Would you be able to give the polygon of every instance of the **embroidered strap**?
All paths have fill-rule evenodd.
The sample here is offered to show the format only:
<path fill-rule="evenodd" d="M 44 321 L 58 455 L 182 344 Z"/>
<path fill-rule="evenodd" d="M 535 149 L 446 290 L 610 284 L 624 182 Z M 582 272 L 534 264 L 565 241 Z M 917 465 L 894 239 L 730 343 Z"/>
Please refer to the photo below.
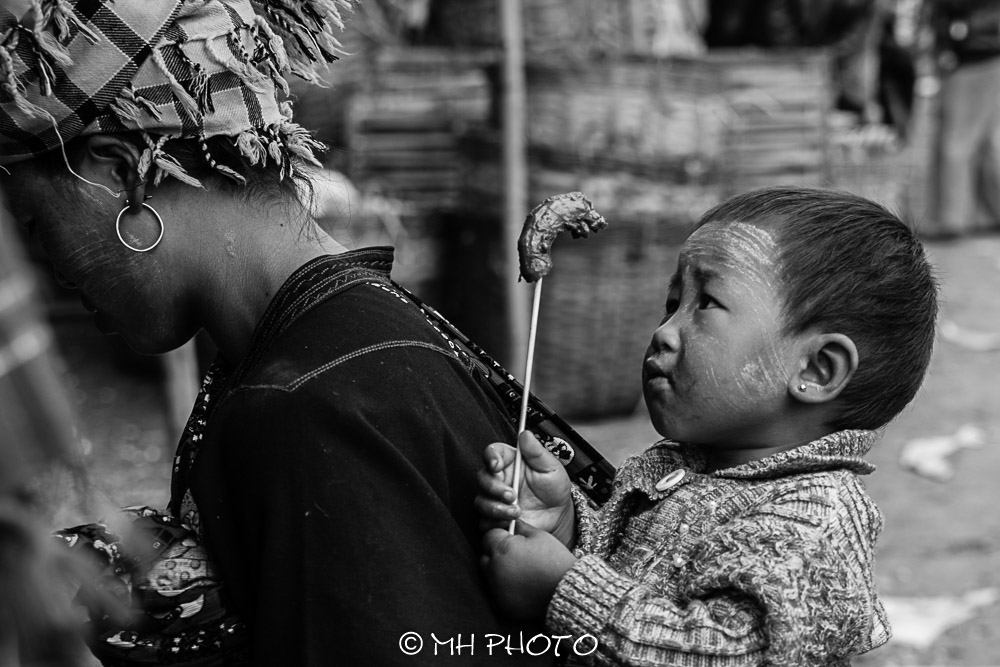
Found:
<path fill-rule="evenodd" d="M 574 483 L 591 499 L 601 506 L 610 497 L 615 468 L 597 449 L 533 394 L 529 398 L 527 426 L 563 464 Z M 420 308 L 433 325 L 445 338 L 464 362 L 490 384 L 501 397 L 511 423 L 517 424 L 524 386 L 480 347 L 468 338 L 439 313 L 403 287 L 393 282 L 393 286 Z"/>

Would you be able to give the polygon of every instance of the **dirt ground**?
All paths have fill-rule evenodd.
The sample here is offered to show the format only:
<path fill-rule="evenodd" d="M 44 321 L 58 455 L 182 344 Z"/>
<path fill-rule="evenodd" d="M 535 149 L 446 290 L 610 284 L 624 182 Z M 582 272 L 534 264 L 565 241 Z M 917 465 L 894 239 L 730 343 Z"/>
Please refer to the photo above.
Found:
<path fill-rule="evenodd" d="M 956 609 L 956 596 L 1000 588 L 1000 484 L 1000 414 L 996 379 L 1000 372 L 1000 351 L 978 351 L 975 347 L 991 348 L 998 342 L 987 336 L 953 335 L 939 342 L 929 377 L 918 399 L 888 430 L 870 458 L 880 469 L 868 479 L 868 489 L 885 514 L 885 529 L 879 546 L 876 577 L 881 593 L 905 605 L 918 597 L 934 597 L 915 606 L 930 615 L 916 631 L 927 639 L 935 636 L 930 611 Z M 64 524 L 88 520 L 99 507 L 144 504 L 161 506 L 166 503 L 171 450 L 161 378 L 154 363 L 135 370 L 133 360 L 94 330 L 86 318 L 62 317 L 55 327 L 66 364 L 66 386 L 76 405 L 85 464 L 94 488 L 106 500 L 64 508 L 59 518 Z M 1000 333 L 1000 237 L 982 237 L 928 246 L 943 283 L 942 322 L 954 323 L 962 332 Z M 864 667 L 919 666 L 1000 666 L 1000 604 L 993 602 L 969 613 L 970 618 L 941 633 L 927 648 L 896 640 L 856 662 Z M 905 470 L 898 462 L 908 442 L 918 438 L 951 435 L 966 424 L 982 428 L 982 446 L 964 450 L 947 459 L 954 467 L 954 477 L 938 482 Z M 657 439 L 641 407 L 633 416 L 576 425 L 616 463 Z M 914 627 L 900 611 L 896 625 L 901 629 Z"/>

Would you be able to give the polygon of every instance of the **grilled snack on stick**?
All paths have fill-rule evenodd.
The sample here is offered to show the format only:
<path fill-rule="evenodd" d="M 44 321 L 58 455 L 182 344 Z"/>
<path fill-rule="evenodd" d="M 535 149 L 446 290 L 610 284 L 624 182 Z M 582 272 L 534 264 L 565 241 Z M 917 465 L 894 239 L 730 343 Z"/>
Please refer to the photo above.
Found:
<path fill-rule="evenodd" d="M 587 237 L 591 231 L 596 232 L 608 226 L 606 220 L 594 208 L 591 202 L 580 192 L 571 192 L 550 197 L 533 209 L 526 218 L 518 243 L 518 248 L 520 263 L 520 275 L 528 282 L 539 280 L 552 270 L 552 260 L 550 254 L 552 244 L 558 235 L 564 231 L 569 231 L 574 238 Z"/>
<path fill-rule="evenodd" d="M 518 242 L 520 276 L 529 282 L 535 282 L 525 369 L 525 375 L 518 429 L 519 434 L 526 429 L 529 396 L 542 281 L 552 268 L 551 250 L 552 244 L 559 234 L 567 230 L 576 238 L 589 236 L 590 231 L 596 232 L 607 226 L 606 220 L 594 210 L 592 203 L 580 192 L 571 192 L 550 197 L 533 209 L 526 218 Z M 516 451 L 513 486 L 516 504 L 522 476 L 522 459 L 520 447 Z M 516 522 L 512 520 L 508 531 L 514 535 Z"/>

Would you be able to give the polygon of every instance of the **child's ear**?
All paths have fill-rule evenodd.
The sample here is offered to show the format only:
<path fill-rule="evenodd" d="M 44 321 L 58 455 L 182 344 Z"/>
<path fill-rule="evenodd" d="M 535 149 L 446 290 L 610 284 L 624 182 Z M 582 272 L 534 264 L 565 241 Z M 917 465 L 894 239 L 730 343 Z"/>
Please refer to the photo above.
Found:
<path fill-rule="evenodd" d="M 788 387 L 789 394 L 797 400 L 807 403 L 823 403 L 835 399 L 847 385 L 858 365 L 858 353 L 855 345 L 851 338 L 843 334 L 835 333 L 825 333 L 811 335 L 805 344 L 799 371 L 791 376 Z"/>

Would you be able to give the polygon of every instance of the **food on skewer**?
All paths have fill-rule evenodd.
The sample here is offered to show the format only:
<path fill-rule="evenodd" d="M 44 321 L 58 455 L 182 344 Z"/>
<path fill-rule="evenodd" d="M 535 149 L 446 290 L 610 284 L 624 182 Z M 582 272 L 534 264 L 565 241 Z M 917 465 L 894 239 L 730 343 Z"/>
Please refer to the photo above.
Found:
<path fill-rule="evenodd" d="M 606 219 L 594 210 L 592 203 L 580 192 L 571 192 L 550 197 L 533 209 L 526 218 L 518 243 L 520 266 L 520 276 L 529 282 L 535 282 L 525 369 L 525 375 L 518 428 L 519 434 L 527 428 L 527 416 L 535 341 L 537 329 L 542 279 L 552 270 L 551 247 L 558 234 L 569 230 L 574 238 L 587 237 L 591 233 L 607 227 Z M 522 476 L 523 462 L 519 446 L 516 451 L 513 486 L 516 505 Z M 512 519 L 508 531 L 514 535 L 516 522 Z"/>
<path fill-rule="evenodd" d="M 558 235 L 568 230 L 574 238 L 587 237 L 591 231 L 596 232 L 608 226 L 606 220 L 594 208 L 592 203 L 580 192 L 571 192 L 550 197 L 533 209 L 526 218 L 518 243 L 521 277 L 528 282 L 539 280 L 552 270 L 552 260 L 550 254 L 552 244 Z"/>

